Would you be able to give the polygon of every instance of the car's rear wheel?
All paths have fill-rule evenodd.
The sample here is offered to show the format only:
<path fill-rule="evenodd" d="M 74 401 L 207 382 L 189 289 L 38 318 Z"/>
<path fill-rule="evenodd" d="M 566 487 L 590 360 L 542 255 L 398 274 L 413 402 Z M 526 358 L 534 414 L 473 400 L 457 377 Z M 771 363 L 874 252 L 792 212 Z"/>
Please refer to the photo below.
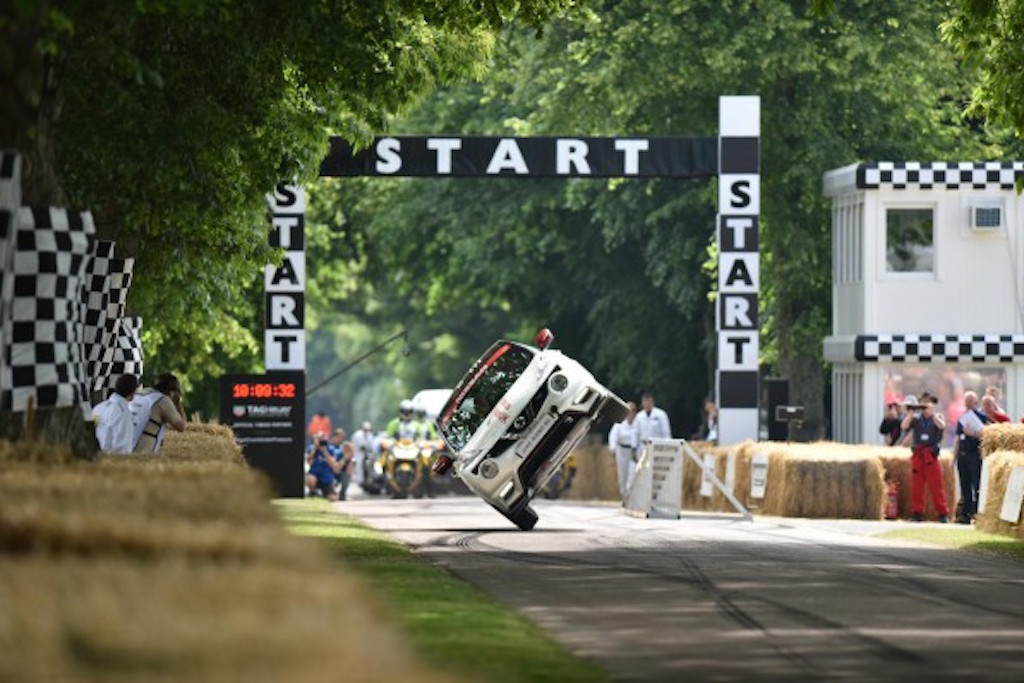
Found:
<path fill-rule="evenodd" d="M 602 402 L 598 410 L 598 416 L 606 419 L 613 424 L 617 423 L 623 420 L 628 412 L 628 408 L 626 404 L 613 394 L 609 393 Z"/>

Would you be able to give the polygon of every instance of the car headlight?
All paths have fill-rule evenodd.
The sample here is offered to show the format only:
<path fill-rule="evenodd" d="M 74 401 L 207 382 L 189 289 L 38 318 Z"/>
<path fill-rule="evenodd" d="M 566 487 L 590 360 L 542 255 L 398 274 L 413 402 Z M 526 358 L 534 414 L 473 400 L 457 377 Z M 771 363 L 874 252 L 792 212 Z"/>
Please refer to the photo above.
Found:
<path fill-rule="evenodd" d="M 569 381 L 565 375 L 561 373 L 555 373 L 549 380 L 549 387 L 553 392 L 559 393 L 563 391 L 568 387 Z"/>

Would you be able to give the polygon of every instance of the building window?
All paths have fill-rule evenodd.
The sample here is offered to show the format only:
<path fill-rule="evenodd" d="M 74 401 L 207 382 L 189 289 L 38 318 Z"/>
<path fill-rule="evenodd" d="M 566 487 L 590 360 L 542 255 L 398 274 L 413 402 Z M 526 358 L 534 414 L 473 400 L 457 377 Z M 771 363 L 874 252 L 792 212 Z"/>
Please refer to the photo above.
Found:
<path fill-rule="evenodd" d="M 934 263 L 934 213 L 932 208 L 887 208 L 886 213 L 886 271 L 892 273 L 933 273 Z"/>

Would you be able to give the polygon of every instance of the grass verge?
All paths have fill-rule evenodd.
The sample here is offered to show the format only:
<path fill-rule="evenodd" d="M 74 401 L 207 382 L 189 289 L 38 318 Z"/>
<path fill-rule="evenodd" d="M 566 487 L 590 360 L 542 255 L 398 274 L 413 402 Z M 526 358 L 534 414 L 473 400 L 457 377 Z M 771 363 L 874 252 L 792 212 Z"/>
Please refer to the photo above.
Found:
<path fill-rule="evenodd" d="M 952 525 L 945 528 L 919 528 L 894 530 L 881 533 L 877 536 L 884 538 L 908 540 L 943 547 L 997 555 L 1024 560 L 1024 540 L 982 532 L 970 527 Z"/>
<path fill-rule="evenodd" d="M 349 516 L 334 511 L 322 500 L 277 500 L 275 504 L 290 531 L 298 535 L 322 539 L 334 556 L 367 580 L 403 627 L 417 652 L 438 668 L 465 679 L 506 682 L 537 681 L 608 681 L 607 674 L 596 665 L 573 656 L 537 626 L 445 570 L 417 556 L 406 547 Z"/>

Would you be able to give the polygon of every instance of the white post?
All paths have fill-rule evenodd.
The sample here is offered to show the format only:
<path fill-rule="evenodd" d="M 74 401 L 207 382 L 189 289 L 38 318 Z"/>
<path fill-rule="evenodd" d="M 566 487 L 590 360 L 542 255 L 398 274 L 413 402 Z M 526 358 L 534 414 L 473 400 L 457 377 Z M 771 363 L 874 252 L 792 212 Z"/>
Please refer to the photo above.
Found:
<path fill-rule="evenodd" d="M 719 406 L 718 425 L 719 444 L 734 444 L 748 439 L 757 440 L 759 433 L 759 388 L 758 373 L 759 339 L 758 314 L 759 290 L 760 129 L 760 98 L 756 96 L 722 96 L 719 101 L 719 199 L 717 233 L 719 254 L 718 271 L 718 304 L 716 308 L 716 328 L 718 332 L 718 361 L 716 373 L 716 398 Z"/>

